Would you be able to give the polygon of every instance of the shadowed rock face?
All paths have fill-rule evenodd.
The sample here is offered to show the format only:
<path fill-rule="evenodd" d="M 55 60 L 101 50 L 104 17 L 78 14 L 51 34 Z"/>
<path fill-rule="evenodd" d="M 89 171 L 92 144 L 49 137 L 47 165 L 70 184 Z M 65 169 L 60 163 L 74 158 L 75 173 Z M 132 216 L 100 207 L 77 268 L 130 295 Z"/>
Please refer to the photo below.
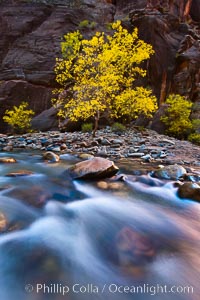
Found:
<path fill-rule="evenodd" d="M 116 9 L 116 15 L 115 17 L 116 19 L 120 17 L 120 16 L 122 17 L 127 15 L 131 12 L 130 11 L 137 9 L 144 9 L 146 7 L 147 1 L 148 0 L 126 0 L 126 2 L 122 0 L 117 0 L 115 1 Z"/>
<path fill-rule="evenodd" d="M 133 10 L 130 14 L 133 25 L 139 28 L 140 37 L 146 41 L 152 44 L 155 50 L 155 54 L 150 60 L 148 67 L 148 74 L 150 82 L 153 87 L 154 91 L 158 98 L 161 105 L 164 101 L 169 92 L 178 93 L 182 95 L 189 96 L 192 101 L 197 101 L 199 97 L 198 87 L 199 85 L 199 70 L 200 64 L 199 53 L 199 24 L 193 21 L 189 15 L 191 8 L 200 7 L 200 3 L 189 1 L 162 1 L 148 1 L 146 2 L 152 3 L 147 5 L 147 9 L 137 10 Z"/>
<path fill-rule="evenodd" d="M 200 22 L 200 7 L 199 0 L 193 0 L 191 6 L 191 12 L 190 14 L 193 20 L 197 22 Z"/>
<path fill-rule="evenodd" d="M 22 101 L 28 101 L 32 109 L 38 114 L 50 108 L 51 104 L 51 91 L 56 85 L 53 69 L 56 57 L 60 55 L 60 42 L 64 34 L 78 29 L 80 22 L 86 19 L 97 23 L 95 29 L 83 28 L 83 36 L 90 36 L 94 31 L 104 29 L 103 25 L 116 19 L 124 19 L 127 26 L 131 29 L 131 24 L 126 19 L 129 13 L 132 25 L 139 27 L 140 37 L 153 44 L 156 53 L 148 64 L 148 76 L 144 83 L 151 85 L 161 104 L 169 92 L 179 93 L 183 95 L 190 96 L 193 101 L 199 101 L 199 73 L 200 59 L 198 38 L 199 40 L 200 4 L 198 0 L 187 1 L 176 0 L 172 1 L 144 0 L 129 0 L 125 1 L 119 0 L 70 0 L 20 1 L 8 0 L 0 2 L 0 99 L 1 103 L 0 110 L 0 120 L 6 109 L 18 104 Z M 6 125 L 1 122 L 1 131 L 6 131 Z"/>
<path fill-rule="evenodd" d="M 187 31 L 187 26 L 183 28 L 180 24 L 176 16 L 166 14 L 166 16 L 159 11 L 143 10 L 136 13 L 134 10 L 130 15 L 134 26 L 138 27 L 140 37 L 152 45 L 155 50 L 155 53 L 152 57 L 148 63 L 148 75 L 150 83 L 153 86 L 154 92 L 158 98 L 160 103 L 164 101 L 167 91 L 169 91 L 170 87 L 171 80 L 174 72 L 176 56 L 177 50 L 178 52 L 179 45 Z M 162 87 L 163 83 L 166 85 Z"/>
<path fill-rule="evenodd" d="M 56 84 L 53 70 L 55 63 L 55 57 L 60 56 L 60 43 L 63 35 L 68 32 L 77 30 L 79 23 L 85 19 L 97 22 L 100 28 L 102 22 L 111 22 L 113 19 L 114 8 L 112 4 L 101 1 L 88 0 L 82 1 L 42 1 L 48 4 L 21 1 L 8 1 L 0 2 L 0 63 L 0 100 L 2 104 L 0 110 L 0 117 L 1 119 L 6 109 L 18 104 L 22 101 L 28 101 L 32 109 L 38 114 L 47 109 L 51 106 L 51 90 Z M 1 131 L 6 130 L 6 125 L 1 123 Z M 48 3 L 57 3 L 54 5 L 49 5 Z"/>
<path fill-rule="evenodd" d="M 185 96 L 189 96 L 194 102 L 198 102 L 200 99 L 200 50 L 199 52 L 200 47 L 199 43 L 198 38 L 193 37 L 193 32 L 191 35 L 190 33 L 184 38 L 183 42 L 182 47 L 180 47 L 176 61 L 176 67 L 173 78 L 172 90 L 180 94 Z"/>

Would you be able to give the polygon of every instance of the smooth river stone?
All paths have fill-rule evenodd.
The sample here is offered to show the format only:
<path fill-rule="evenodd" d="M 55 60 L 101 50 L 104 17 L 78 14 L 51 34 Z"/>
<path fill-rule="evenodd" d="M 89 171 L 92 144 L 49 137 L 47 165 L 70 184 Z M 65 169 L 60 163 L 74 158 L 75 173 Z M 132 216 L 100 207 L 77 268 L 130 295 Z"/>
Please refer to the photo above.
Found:
<path fill-rule="evenodd" d="M 0 157 L 0 163 L 16 163 L 17 161 L 12 157 Z"/>
<path fill-rule="evenodd" d="M 47 160 L 51 162 L 59 162 L 60 158 L 59 155 L 55 154 L 54 152 L 48 151 L 49 152 L 45 152 L 43 155 L 43 157 L 46 161 Z"/>
<path fill-rule="evenodd" d="M 65 171 L 64 174 L 69 176 L 73 179 L 97 179 L 110 177 L 114 175 L 118 172 L 119 168 L 111 161 L 104 158 L 99 157 L 95 157 L 95 158 L 77 163 Z"/>
<path fill-rule="evenodd" d="M 154 176 L 161 179 L 176 180 L 177 180 L 181 177 L 187 173 L 185 168 L 179 165 L 176 164 L 174 165 L 165 166 L 154 172 Z"/>
<path fill-rule="evenodd" d="M 179 187 L 178 192 L 178 196 L 181 198 L 189 199 L 200 202 L 200 186 L 196 183 L 190 182 L 186 182 Z"/>

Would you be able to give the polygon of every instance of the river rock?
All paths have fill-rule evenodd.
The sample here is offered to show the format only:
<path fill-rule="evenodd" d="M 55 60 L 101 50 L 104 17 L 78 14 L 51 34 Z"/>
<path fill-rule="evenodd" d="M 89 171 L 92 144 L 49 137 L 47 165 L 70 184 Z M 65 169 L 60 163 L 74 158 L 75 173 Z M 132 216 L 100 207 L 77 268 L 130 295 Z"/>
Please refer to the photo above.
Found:
<path fill-rule="evenodd" d="M 21 187 L 13 189 L 5 193 L 5 195 L 19 200 L 23 202 L 27 205 L 29 205 L 38 208 L 43 207 L 50 198 L 51 200 L 52 195 L 47 191 L 40 186 L 38 185 L 33 185 L 32 187 L 22 188 Z"/>
<path fill-rule="evenodd" d="M 0 163 L 16 163 L 17 161 L 12 157 L 0 157 Z"/>
<path fill-rule="evenodd" d="M 117 144 L 122 145 L 123 144 L 123 140 L 119 139 L 116 139 L 112 140 L 113 145 L 114 144 Z"/>
<path fill-rule="evenodd" d="M 0 233 L 4 232 L 6 230 L 7 226 L 7 222 L 6 218 L 4 214 L 0 212 Z"/>
<path fill-rule="evenodd" d="M 60 147 L 61 150 L 66 150 L 67 148 L 66 144 L 64 143 L 62 143 Z"/>
<path fill-rule="evenodd" d="M 45 152 L 43 155 L 43 157 L 46 161 L 47 160 L 51 162 L 59 162 L 60 158 L 58 155 L 50 151 L 47 151 L 49 152 Z"/>
<path fill-rule="evenodd" d="M 108 183 L 105 181 L 100 181 L 98 182 L 97 183 L 97 187 L 104 190 L 108 189 Z"/>
<path fill-rule="evenodd" d="M 150 155 L 152 154 L 147 154 L 141 157 L 144 161 L 149 162 L 153 160 L 152 156 Z"/>
<path fill-rule="evenodd" d="M 196 183 L 190 182 L 186 182 L 179 187 L 178 192 L 178 196 L 181 198 L 186 198 L 194 200 L 200 202 L 200 186 Z"/>
<path fill-rule="evenodd" d="M 97 187 L 104 190 L 109 189 L 109 190 L 118 191 L 122 191 L 124 188 L 124 183 L 121 181 L 114 181 L 111 179 L 109 179 L 113 181 L 109 182 L 103 181 L 98 181 L 97 183 Z"/>
<path fill-rule="evenodd" d="M 159 141 L 162 143 L 173 145 L 175 145 L 175 142 L 169 139 L 163 138 L 162 137 Z"/>
<path fill-rule="evenodd" d="M 146 236 L 128 227 L 123 227 L 116 237 L 116 245 L 118 252 L 118 257 L 120 266 L 122 267 L 124 271 L 135 277 L 139 277 L 143 275 L 144 269 L 143 267 L 155 257 L 156 253 L 155 247 L 150 239 Z"/>
<path fill-rule="evenodd" d="M 200 182 L 200 174 L 194 173 L 190 172 L 192 173 L 189 173 L 185 174 L 184 179 L 187 181 L 196 182 Z"/>
<path fill-rule="evenodd" d="M 82 153 L 78 155 L 79 158 L 84 159 L 86 160 L 87 158 L 87 160 L 90 159 L 94 158 L 94 156 L 90 154 L 86 153 Z"/>
<path fill-rule="evenodd" d="M 9 145 L 5 147 L 4 146 L 3 151 L 9 152 L 13 150 L 13 146 L 9 146 Z"/>
<path fill-rule="evenodd" d="M 140 158 L 144 156 L 146 154 L 138 152 L 136 153 L 128 153 L 127 156 L 129 157 L 136 158 Z"/>
<path fill-rule="evenodd" d="M 52 150 L 54 152 L 60 152 L 61 150 L 60 146 L 55 146 L 57 147 L 52 147 L 51 151 Z"/>
<path fill-rule="evenodd" d="M 101 144 L 104 145 L 110 145 L 111 144 L 109 140 L 105 138 L 101 140 Z"/>
<path fill-rule="evenodd" d="M 161 179 L 176 180 L 180 178 L 181 177 L 186 174 L 186 169 L 183 167 L 179 165 L 176 164 L 174 165 L 165 166 L 154 172 L 154 176 Z"/>
<path fill-rule="evenodd" d="M 104 146 L 100 149 L 98 149 L 97 154 L 99 156 L 107 157 L 108 155 L 106 148 L 106 146 Z"/>
<path fill-rule="evenodd" d="M 118 172 L 119 168 L 111 161 L 100 157 L 95 157 L 95 158 L 88 160 L 80 162 L 71 167 L 63 173 L 74 179 L 97 179 L 110 177 L 114 175 Z"/>
<path fill-rule="evenodd" d="M 28 176 L 34 174 L 32 171 L 26 170 L 18 170 L 20 171 L 11 172 L 5 175 L 8 177 L 15 177 L 24 176 Z"/>

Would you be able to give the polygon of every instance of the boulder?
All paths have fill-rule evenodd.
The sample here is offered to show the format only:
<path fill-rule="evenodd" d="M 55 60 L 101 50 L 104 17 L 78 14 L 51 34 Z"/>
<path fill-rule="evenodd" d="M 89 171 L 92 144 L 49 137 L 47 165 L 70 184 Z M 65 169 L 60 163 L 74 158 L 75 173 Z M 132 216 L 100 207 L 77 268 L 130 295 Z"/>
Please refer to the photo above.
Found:
<path fill-rule="evenodd" d="M 183 167 L 179 165 L 176 164 L 174 165 L 165 166 L 159 169 L 154 172 L 154 176 L 161 179 L 175 180 L 179 180 L 178 179 L 186 174 L 186 169 Z"/>
<path fill-rule="evenodd" d="M 64 172 L 64 175 L 67 175 L 74 179 L 97 179 L 110 177 L 114 175 L 118 172 L 119 168 L 111 161 L 100 157 L 95 157 L 95 158 L 77 163 L 68 169 Z"/>
<path fill-rule="evenodd" d="M 41 113 L 32 119 L 31 124 L 33 129 L 42 131 L 46 131 L 59 128 L 58 127 L 58 122 L 57 111 L 54 107 L 48 108 L 50 109 L 45 110 Z"/>
<path fill-rule="evenodd" d="M 186 198 L 194 200 L 200 202 L 200 186 L 196 183 L 190 182 L 186 182 L 179 187 L 178 192 L 178 196 L 181 198 Z"/>

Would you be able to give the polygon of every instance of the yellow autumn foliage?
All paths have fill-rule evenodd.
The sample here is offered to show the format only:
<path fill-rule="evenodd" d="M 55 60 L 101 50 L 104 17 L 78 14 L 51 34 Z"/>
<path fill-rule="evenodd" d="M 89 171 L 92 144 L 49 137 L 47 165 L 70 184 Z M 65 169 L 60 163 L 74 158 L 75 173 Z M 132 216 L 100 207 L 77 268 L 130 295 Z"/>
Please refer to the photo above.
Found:
<path fill-rule="evenodd" d="M 27 109 L 28 107 L 28 103 L 26 102 L 20 102 L 22 103 L 18 106 L 12 106 L 14 107 L 10 110 L 6 110 L 5 114 L 3 117 L 4 122 L 8 123 L 12 128 L 14 132 L 19 133 L 30 132 L 31 130 L 31 123 L 32 117 L 35 113 L 31 109 Z"/>
<path fill-rule="evenodd" d="M 190 118 L 192 106 L 193 105 L 191 101 L 190 101 L 185 97 L 178 94 L 170 94 L 166 100 L 166 104 L 168 104 L 168 107 L 165 114 L 161 119 L 161 120 L 166 126 L 167 127 L 166 132 L 167 133 L 176 137 L 181 138 L 187 136 L 190 131 L 193 127 L 193 126 L 192 122 Z"/>
<path fill-rule="evenodd" d="M 142 87 L 134 87 L 135 80 L 142 76 L 146 76 L 146 70 L 141 67 L 141 63 L 150 58 L 154 51 L 151 45 L 146 43 L 138 38 L 138 32 L 135 28 L 131 34 L 121 26 L 121 22 L 117 21 L 111 25 L 113 30 L 111 35 L 107 35 L 103 32 L 96 32 L 94 36 L 89 40 L 83 39 L 78 31 L 66 34 L 61 45 L 62 51 L 62 59 L 57 59 L 55 68 L 56 80 L 62 87 L 53 92 L 59 96 L 53 99 L 53 103 L 59 110 L 58 116 L 67 117 L 74 121 L 81 119 L 85 120 L 92 116 L 98 118 L 105 112 L 111 116 L 117 118 L 126 115 L 134 118 L 141 114 L 148 116 L 152 116 L 152 114 L 157 108 L 156 100 L 151 91 Z"/>

